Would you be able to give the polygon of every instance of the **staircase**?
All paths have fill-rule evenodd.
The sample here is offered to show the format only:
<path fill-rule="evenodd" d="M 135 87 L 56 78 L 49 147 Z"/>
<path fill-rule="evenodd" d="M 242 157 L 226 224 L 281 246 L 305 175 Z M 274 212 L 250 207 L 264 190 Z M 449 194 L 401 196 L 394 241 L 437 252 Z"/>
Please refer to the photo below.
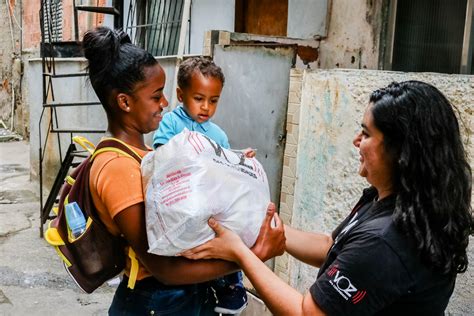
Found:
<path fill-rule="evenodd" d="M 89 154 L 76 148 L 72 141 L 74 135 L 105 133 L 105 130 L 86 128 L 69 128 L 69 122 L 62 122 L 57 110 L 72 107 L 79 107 L 100 106 L 100 102 L 94 101 L 77 100 L 64 102 L 55 96 L 55 88 L 65 86 L 68 80 L 87 76 L 86 72 L 78 72 L 60 73 L 56 71 L 56 59 L 62 57 L 82 57 L 81 44 L 79 37 L 80 21 L 78 12 L 98 13 L 114 16 L 114 28 L 120 28 L 123 24 L 123 5 L 122 0 L 113 0 L 111 7 L 86 5 L 78 0 L 73 0 L 72 6 L 74 19 L 74 41 L 62 41 L 62 14 L 61 10 L 63 3 L 59 0 L 41 0 L 40 16 L 42 39 L 41 45 L 43 96 L 42 109 L 39 121 L 39 171 L 40 193 L 40 236 L 43 237 L 43 229 L 46 221 L 55 217 L 53 207 L 58 201 L 59 192 L 63 182 L 71 167 L 78 165 Z M 50 135 L 57 138 L 59 157 L 61 165 L 46 200 L 43 199 L 43 192 L 45 188 L 44 179 L 44 174 L 48 143 Z M 60 136 L 65 134 L 70 136 L 70 144 L 63 158 Z M 47 124 L 47 130 L 44 136 L 42 132 L 42 127 Z"/>

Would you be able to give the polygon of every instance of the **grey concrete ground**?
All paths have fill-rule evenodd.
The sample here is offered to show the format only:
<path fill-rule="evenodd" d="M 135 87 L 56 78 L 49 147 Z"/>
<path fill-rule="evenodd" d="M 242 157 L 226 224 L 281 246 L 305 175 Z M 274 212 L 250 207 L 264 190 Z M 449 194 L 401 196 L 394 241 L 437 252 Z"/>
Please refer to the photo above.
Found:
<path fill-rule="evenodd" d="M 65 271 L 54 249 L 39 237 L 39 204 L 37 184 L 29 181 L 29 148 L 27 142 L 12 142 L 0 143 L 0 293 L 0 315 L 106 315 L 113 296 L 114 288 L 106 285 L 91 294 L 85 294 L 72 283 Z"/>

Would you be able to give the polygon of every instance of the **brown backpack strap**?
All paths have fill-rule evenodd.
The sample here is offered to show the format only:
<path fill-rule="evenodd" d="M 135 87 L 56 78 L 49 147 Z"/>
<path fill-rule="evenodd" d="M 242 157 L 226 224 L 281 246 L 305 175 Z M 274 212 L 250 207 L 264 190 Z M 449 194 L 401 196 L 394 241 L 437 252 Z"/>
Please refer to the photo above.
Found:
<path fill-rule="evenodd" d="M 142 158 L 137 152 L 124 142 L 118 139 L 114 138 L 105 138 L 98 144 L 91 158 L 91 163 L 95 156 L 103 152 L 111 152 L 115 151 L 119 153 L 123 153 L 134 158 L 140 165 Z M 133 248 L 129 245 L 128 257 L 130 258 L 131 265 L 129 279 L 127 287 L 133 290 L 137 279 L 139 268 L 139 263 L 134 252 Z"/>

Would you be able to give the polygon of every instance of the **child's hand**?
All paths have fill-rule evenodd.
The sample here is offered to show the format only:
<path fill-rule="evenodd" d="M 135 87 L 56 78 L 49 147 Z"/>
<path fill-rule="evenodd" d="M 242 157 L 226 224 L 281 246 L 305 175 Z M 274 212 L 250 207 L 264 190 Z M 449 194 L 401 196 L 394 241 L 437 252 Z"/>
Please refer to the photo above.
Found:
<path fill-rule="evenodd" d="M 248 158 L 254 158 L 256 155 L 256 149 L 253 149 L 249 147 L 249 148 L 244 149 L 243 151 L 244 155 Z"/>

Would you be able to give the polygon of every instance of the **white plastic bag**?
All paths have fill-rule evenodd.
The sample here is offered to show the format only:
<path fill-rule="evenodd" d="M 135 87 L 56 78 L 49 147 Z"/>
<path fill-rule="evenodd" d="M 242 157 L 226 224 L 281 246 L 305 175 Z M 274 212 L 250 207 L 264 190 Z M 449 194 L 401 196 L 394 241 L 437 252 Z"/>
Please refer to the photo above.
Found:
<path fill-rule="evenodd" d="M 255 243 L 270 200 L 268 181 L 262 166 L 255 158 L 247 158 L 240 152 L 224 149 L 202 134 L 185 130 L 174 137 L 167 143 L 144 157 L 142 163 L 142 177 L 145 196 L 146 223 L 149 248 L 149 252 L 160 255 L 172 256 L 206 242 L 216 236 L 207 223 L 208 219 L 212 216 L 224 226 L 237 233 L 249 248 Z"/>

